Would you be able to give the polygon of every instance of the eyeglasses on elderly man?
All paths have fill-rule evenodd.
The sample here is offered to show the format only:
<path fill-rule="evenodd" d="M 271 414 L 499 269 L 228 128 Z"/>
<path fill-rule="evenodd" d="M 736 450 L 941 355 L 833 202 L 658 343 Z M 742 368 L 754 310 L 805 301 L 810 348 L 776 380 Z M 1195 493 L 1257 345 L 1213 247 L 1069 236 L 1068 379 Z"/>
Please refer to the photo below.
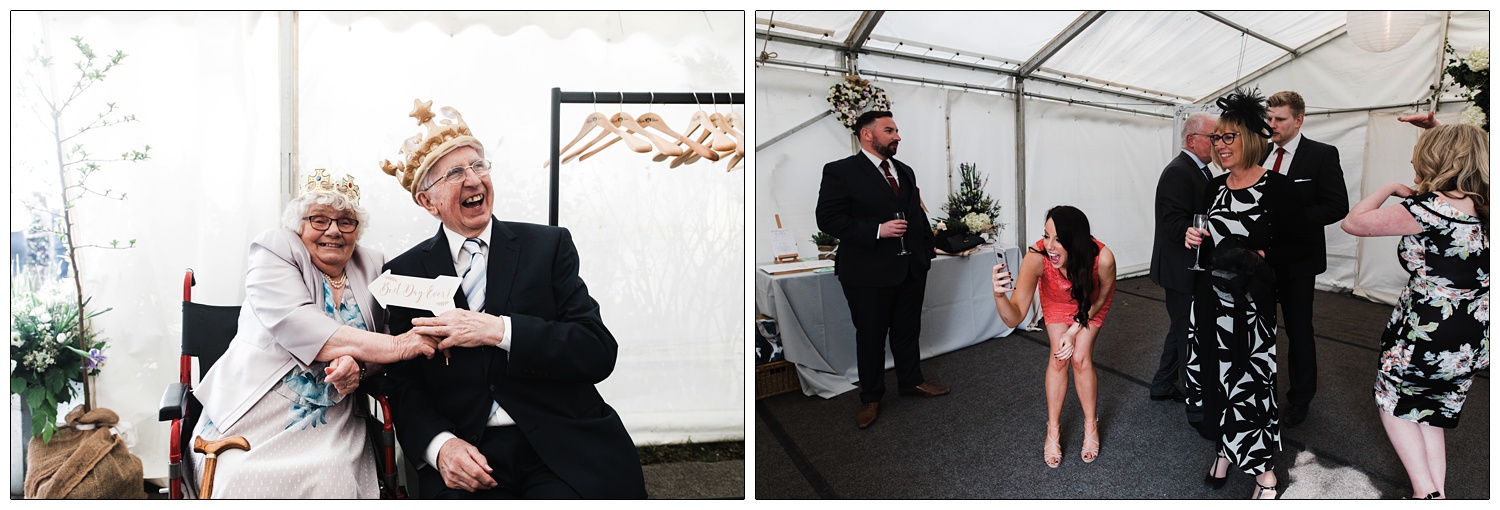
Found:
<path fill-rule="evenodd" d="M 455 166 L 444 173 L 442 178 L 433 182 L 420 191 L 426 191 L 437 185 L 440 182 L 444 182 L 454 184 L 461 182 L 466 176 L 466 170 L 472 170 L 476 176 L 483 177 L 489 174 L 491 170 L 491 166 L 489 161 L 484 159 L 480 159 L 466 166 Z"/>

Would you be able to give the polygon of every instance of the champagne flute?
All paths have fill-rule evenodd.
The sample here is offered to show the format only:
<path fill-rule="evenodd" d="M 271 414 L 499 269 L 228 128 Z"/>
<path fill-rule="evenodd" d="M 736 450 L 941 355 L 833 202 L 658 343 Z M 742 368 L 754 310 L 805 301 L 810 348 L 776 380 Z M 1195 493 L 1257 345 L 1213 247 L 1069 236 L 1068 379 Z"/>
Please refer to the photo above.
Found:
<path fill-rule="evenodd" d="M 901 249 L 899 253 L 896 254 L 899 256 L 903 256 L 911 254 L 907 250 L 905 246 L 904 239 L 904 233 L 900 238 L 900 243 Z M 905 220 L 905 216 L 904 212 L 896 212 L 894 218 L 894 219 L 899 220 Z"/>
<path fill-rule="evenodd" d="M 1195 214 L 1193 217 L 1193 227 L 1200 230 L 1206 231 L 1209 226 L 1208 216 L 1205 214 Z M 1195 247 L 1195 261 L 1193 266 L 1188 269 L 1195 271 L 1202 271 L 1207 270 L 1200 266 L 1201 250 L 1201 240 L 1199 245 Z M 1207 236 L 1206 232 L 1202 235 Z"/>

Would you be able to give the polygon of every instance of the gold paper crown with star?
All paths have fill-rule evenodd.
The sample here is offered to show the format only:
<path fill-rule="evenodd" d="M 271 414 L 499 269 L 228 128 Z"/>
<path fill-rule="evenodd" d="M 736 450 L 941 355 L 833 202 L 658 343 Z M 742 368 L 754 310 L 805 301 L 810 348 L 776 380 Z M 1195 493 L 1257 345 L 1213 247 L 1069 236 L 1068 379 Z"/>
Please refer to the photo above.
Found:
<path fill-rule="evenodd" d="M 327 193 L 336 193 L 344 196 L 357 207 L 360 201 L 360 193 L 359 186 L 353 183 L 354 179 L 352 175 L 345 175 L 340 182 L 335 183 L 332 177 L 327 175 L 325 169 L 317 168 L 313 175 L 308 176 L 304 184 L 304 193 L 322 192 Z"/>
<path fill-rule="evenodd" d="M 433 120 L 438 116 L 431 111 L 432 101 L 414 100 L 414 107 L 409 116 L 416 119 L 419 126 L 426 128 L 426 134 L 419 133 L 405 140 L 400 150 L 404 160 L 396 163 L 386 160 L 381 163 L 381 169 L 388 175 L 395 176 L 401 185 L 410 192 L 414 201 L 424 175 L 438 159 L 459 146 L 470 145 L 483 152 L 483 147 L 477 139 L 473 137 L 461 114 L 451 106 L 440 108 L 439 113 L 444 117 L 434 124 Z"/>

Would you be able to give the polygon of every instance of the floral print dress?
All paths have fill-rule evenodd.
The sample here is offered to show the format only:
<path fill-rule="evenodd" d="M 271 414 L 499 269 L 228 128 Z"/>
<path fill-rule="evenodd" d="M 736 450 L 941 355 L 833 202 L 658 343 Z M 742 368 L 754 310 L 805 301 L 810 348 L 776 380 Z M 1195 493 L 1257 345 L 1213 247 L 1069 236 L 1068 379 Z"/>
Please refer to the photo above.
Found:
<path fill-rule="evenodd" d="M 1455 428 L 1474 373 L 1489 366 L 1488 311 L 1489 262 L 1487 237 L 1478 218 L 1465 214 L 1441 199 L 1435 192 L 1406 198 L 1402 203 L 1422 227 L 1424 232 L 1403 237 L 1398 247 L 1398 257 L 1410 276 L 1381 339 L 1382 351 L 1374 389 L 1375 401 L 1382 412 L 1411 421 L 1444 428 Z"/>
<path fill-rule="evenodd" d="M 339 395 L 333 385 L 324 380 L 327 362 L 315 362 L 305 368 L 296 365 L 236 422 L 227 430 L 222 430 L 206 418 L 195 433 L 208 441 L 236 435 L 244 436 L 252 446 L 249 451 L 233 450 L 220 455 L 216 469 L 213 497 L 217 499 L 337 499 L 376 498 L 379 494 L 374 457 L 363 420 L 354 416 L 355 396 Z M 323 312 L 347 326 L 369 330 L 352 292 L 345 290 L 343 301 L 335 307 L 331 289 L 325 280 L 323 287 Z M 194 482 L 200 483 L 204 456 L 193 452 Z"/>

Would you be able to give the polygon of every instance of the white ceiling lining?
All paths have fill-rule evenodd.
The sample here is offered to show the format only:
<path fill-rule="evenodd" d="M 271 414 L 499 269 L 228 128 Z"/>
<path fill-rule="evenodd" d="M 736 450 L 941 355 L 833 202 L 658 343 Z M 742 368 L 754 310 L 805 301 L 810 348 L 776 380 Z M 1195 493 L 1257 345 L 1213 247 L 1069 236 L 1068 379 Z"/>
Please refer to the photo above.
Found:
<path fill-rule="evenodd" d="M 1134 99 L 1179 104 L 1199 102 L 1287 62 L 1343 30 L 1343 11 L 1310 12 L 1164 11 L 972 12 L 849 11 L 833 12 L 760 11 L 756 13 L 758 39 L 763 45 L 769 37 L 773 46 L 823 41 L 823 49 L 886 57 L 1052 81 L 1104 92 L 1117 92 Z M 848 44 L 858 22 L 875 17 L 869 39 Z M 1087 19 L 1082 28 L 1052 48 L 1047 47 L 1068 35 L 1066 30 Z M 1161 37 L 1161 27 L 1173 27 L 1173 37 Z M 992 79 L 973 85 L 994 86 Z M 1205 55 L 1225 55 L 1219 60 Z"/>

